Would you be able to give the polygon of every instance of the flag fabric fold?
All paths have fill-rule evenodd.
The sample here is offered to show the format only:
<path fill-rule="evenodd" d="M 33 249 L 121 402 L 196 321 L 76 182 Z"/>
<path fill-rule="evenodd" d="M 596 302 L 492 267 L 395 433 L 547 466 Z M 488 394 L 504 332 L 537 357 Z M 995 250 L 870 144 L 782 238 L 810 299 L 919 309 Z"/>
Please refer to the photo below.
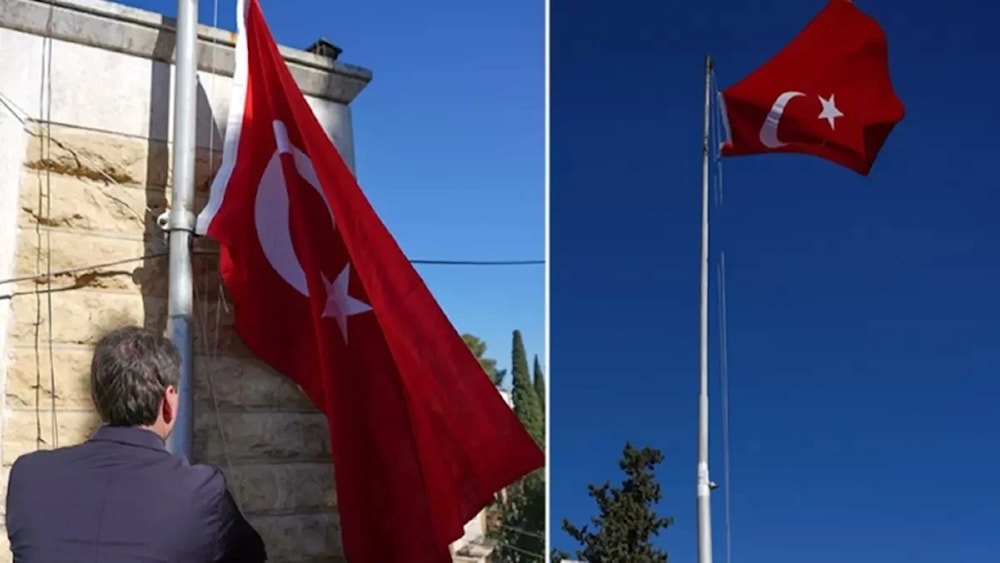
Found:
<path fill-rule="evenodd" d="M 440 563 L 451 561 L 448 545 L 462 535 L 463 525 L 494 499 L 495 492 L 544 464 L 544 456 L 483 371 L 377 215 L 300 92 L 271 35 L 257 0 L 239 0 L 235 74 L 221 168 L 212 184 L 209 202 L 198 218 L 197 229 L 220 244 L 220 272 L 234 307 L 236 331 L 252 353 L 301 386 L 329 422 L 342 536 L 346 557 L 353 563 Z"/>
<path fill-rule="evenodd" d="M 722 156 L 753 155 L 772 152 L 808 154 L 820 157 L 867 175 L 891 131 L 904 117 L 904 106 L 894 92 L 888 68 L 888 42 L 880 24 L 860 10 L 849 0 L 831 0 L 821 12 L 788 44 L 776 55 L 742 80 L 721 92 L 728 138 L 722 147 Z"/>

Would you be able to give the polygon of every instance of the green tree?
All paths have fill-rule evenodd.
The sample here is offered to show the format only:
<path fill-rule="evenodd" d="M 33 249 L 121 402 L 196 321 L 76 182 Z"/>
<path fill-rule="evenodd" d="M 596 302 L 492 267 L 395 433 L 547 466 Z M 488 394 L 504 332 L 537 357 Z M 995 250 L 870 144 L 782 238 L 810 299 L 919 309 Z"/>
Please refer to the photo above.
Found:
<path fill-rule="evenodd" d="M 512 355 L 512 399 L 515 412 L 527 431 L 540 447 L 544 447 L 545 434 L 543 410 L 529 372 L 526 353 L 520 331 L 516 330 L 513 332 Z"/>
<path fill-rule="evenodd" d="M 546 526 L 544 469 L 538 469 L 507 488 L 505 501 L 499 505 L 499 527 L 492 535 L 497 541 L 495 553 L 496 560 L 506 563 L 537 563 L 544 561 L 545 551 L 544 541 Z M 544 416 L 542 404 L 528 368 L 527 358 L 521 333 L 515 330 L 513 334 L 512 357 L 512 398 L 514 411 L 525 428 L 539 446 L 544 448 Z"/>
<path fill-rule="evenodd" d="M 546 397 L 546 385 L 543 372 L 537 355 L 534 356 L 533 373 L 533 382 L 535 390 L 540 402 L 543 416 L 547 410 Z"/>
<path fill-rule="evenodd" d="M 476 336 L 467 333 L 462 335 L 462 338 L 474 355 L 491 381 L 497 386 L 501 385 L 506 374 L 506 370 L 497 369 L 497 360 L 486 357 L 487 347 L 486 343 Z"/>
<path fill-rule="evenodd" d="M 575 559 L 595 563 L 631 562 L 668 563 L 667 552 L 654 548 L 651 539 L 672 524 L 674 519 L 659 517 L 653 506 L 662 499 L 661 488 L 656 479 L 655 469 L 664 459 L 662 451 L 651 448 L 636 449 L 630 443 L 626 443 L 619 465 L 626 477 L 619 486 L 613 487 L 607 482 L 601 486 L 589 485 L 589 494 L 596 502 L 600 515 L 591 518 L 590 526 L 577 527 L 564 518 L 562 527 L 582 548 L 575 551 Z M 552 560 L 571 558 L 564 552 L 555 551 Z"/>
<path fill-rule="evenodd" d="M 497 541 L 494 552 L 495 560 L 507 563 L 539 563 L 544 561 L 546 520 L 545 505 L 545 487 L 544 472 L 540 470 L 530 474 L 517 483 L 508 488 L 506 502 L 500 505 L 500 526 L 493 536 Z"/>

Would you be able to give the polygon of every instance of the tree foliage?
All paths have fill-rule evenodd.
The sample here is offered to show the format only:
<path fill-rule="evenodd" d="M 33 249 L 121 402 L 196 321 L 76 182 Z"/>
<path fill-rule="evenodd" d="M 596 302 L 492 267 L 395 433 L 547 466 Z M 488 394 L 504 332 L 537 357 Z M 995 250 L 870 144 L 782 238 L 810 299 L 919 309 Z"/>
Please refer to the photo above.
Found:
<path fill-rule="evenodd" d="M 625 476 L 620 485 L 614 487 L 608 482 L 600 486 L 589 484 L 589 494 L 596 502 L 599 514 L 591 519 L 590 524 L 578 527 L 565 518 L 561 527 L 582 547 L 575 551 L 575 559 L 595 563 L 639 562 L 648 563 L 668 563 L 667 553 L 654 547 L 650 541 L 674 522 L 671 518 L 660 517 L 653 508 L 662 499 L 661 488 L 655 476 L 655 469 L 665 458 L 660 450 L 649 448 L 636 449 L 630 443 L 626 443 L 619 465 Z M 568 554 L 558 551 L 553 553 L 553 560 L 570 559 Z"/>
<path fill-rule="evenodd" d="M 545 547 L 546 513 L 545 508 L 545 482 L 543 470 L 537 470 L 508 488 L 506 501 L 500 506 L 500 526 L 495 536 L 497 540 L 494 560 L 506 563 L 538 563 L 544 559 Z"/>
<path fill-rule="evenodd" d="M 540 447 L 544 447 L 544 413 L 528 369 L 527 357 L 520 331 L 516 330 L 513 332 L 512 355 L 512 397 L 515 412 L 527 431 Z"/>
<path fill-rule="evenodd" d="M 533 384 L 540 403 L 543 415 L 544 415 L 547 409 L 546 400 L 546 385 L 543 372 L 537 354 L 534 356 L 533 375 Z"/>
<path fill-rule="evenodd" d="M 500 520 L 498 528 L 492 535 L 496 540 L 494 560 L 506 563 L 537 563 L 544 560 L 546 522 L 544 469 L 538 469 L 507 488 L 505 498 L 498 506 Z M 512 348 L 512 399 L 514 411 L 527 431 L 540 447 L 544 448 L 544 413 L 542 404 L 528 368 L 527 358 L 521 333 L 514 330 Z"/>
<path fill-rule="evenodd" d="M 496 387 L 501 385 L 506 375 L 506 370 L 498 369 L 496 360 L 486 356 L 487 348 L 486 343 L 476 336 L 468 333 L 462 335 L 463 340 L 472 352 L 487 375 Z"/>

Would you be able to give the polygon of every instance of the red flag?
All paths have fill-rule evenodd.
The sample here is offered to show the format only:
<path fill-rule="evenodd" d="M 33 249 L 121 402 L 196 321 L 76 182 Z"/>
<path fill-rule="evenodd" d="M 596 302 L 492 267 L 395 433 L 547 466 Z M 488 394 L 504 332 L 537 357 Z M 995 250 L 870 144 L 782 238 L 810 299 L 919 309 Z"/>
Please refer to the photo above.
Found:
<path fill-rule="evenodd" d="M 237 331 L 251 352 L 299 384 L 329 420 L 344 548 L 351 563 L 450 563 L 448 545 L 461 536 L 463 525 L 494 499 L 494 493 L 544 463 L 544 456 L 480 367 L 370 205 L 353 176 L 315 118 L 277 49 L 257 0 L 240 0 L 237 5 L 238 35 L 234 81 L 221 169 L 212 185 L 210 201 L 198 219 L 198 230 L 220 242 L 220 272 L 234 304 Z"/>
<path fill-rule="evenodd" d="M 904 118 L 904 107 L 894 92 L 889 75 L 887 39 L 879 24 L 861 11 L 850 0 L 831 0 L 825 8 L 778 54 L 741 81 L 722 92 L 729 138 L 721 150 L 724 156 L 750 155 L 773 152 L 812 154 L 847 167 L 866 176 L 893 127 Z"/>

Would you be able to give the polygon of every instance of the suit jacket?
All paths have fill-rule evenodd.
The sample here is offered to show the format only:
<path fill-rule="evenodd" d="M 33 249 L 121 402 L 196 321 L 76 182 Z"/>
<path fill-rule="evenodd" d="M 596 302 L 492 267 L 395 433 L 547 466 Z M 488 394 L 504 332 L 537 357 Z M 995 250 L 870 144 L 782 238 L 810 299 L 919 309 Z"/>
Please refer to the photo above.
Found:
<path fill-rule="evenodd" d="M 241 514 L 227 488 L 224 476 L 216 467 L 192 464 L 166 451 L 164 441 L 151 431 L 139 428 L 103 426 L 87 443 L 48 451 L 38 451 L 21 456 L 11 468 L 6 504 L 6 526 L 15 563 L 198 563 L 221 562 L 257 563 L 267 560 L 263 540 Z"/>

